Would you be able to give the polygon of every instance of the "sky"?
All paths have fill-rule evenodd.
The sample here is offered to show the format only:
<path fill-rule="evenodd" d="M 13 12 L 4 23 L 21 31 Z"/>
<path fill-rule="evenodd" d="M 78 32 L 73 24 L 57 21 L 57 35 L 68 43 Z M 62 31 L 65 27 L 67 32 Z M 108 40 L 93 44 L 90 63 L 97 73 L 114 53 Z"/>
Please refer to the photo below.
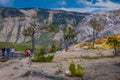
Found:
<path fill-rule="evenodd" d="M 103 10 L 109 10 L 116 9 L 120 9 L 120 0 L 0 0 L 0 7 L 7 7 L 22 8 L 37 8 L 52 9 L 57 9 L 69 11 L 82 12 L 93 12 Z"/>

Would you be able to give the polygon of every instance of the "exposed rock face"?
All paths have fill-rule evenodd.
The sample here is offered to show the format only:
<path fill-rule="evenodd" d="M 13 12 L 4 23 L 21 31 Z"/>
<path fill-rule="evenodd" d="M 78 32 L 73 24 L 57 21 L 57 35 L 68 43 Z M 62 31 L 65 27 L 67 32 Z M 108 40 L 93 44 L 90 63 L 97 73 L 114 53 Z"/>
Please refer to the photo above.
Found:
<path fill-rule="evenodd" d="M 86 16 L 89 14 L 84 14 L 80 13 L 70 12 L 54 10 L 38 9 L 21 9 L 5 8 L 0 8 L 0 42 L 16 42 L 18 43 L 30 41 L 30 39 L 28 36 L 27 38 L 22 35 L 22 32 L 25 27 L 30 26 L 30 22 L 32 22 L 32 18 L 30 18 L 34 15 L 36 16 L 36 20 L 38 24 L 42 27 L 52 24 L 57 25 L 59 29 L 60 28 L 64 26 L 70 25 L 74 27 L 77 27 L 79 22 Z M 36 39 L 38 39 L 40 37 L 41 33 L 40 32 L 36 34 Z"/>
<path fill-rule="evenodd" d="M 82 22 L 81 21 L 76 29 L 77 37 L 76 37 L 79 43 L 80 42 L 87 41 L 91 41 L 92 39 L 93 32 L 93 28 L 91 27 L 89 23 L 90 23 L 90 20 L 95 19 L 96 19 L 96 21 L 101 25 L 99 26 L 103 29 L 102 30 L 98 32 L 97 30 L 98 34 L 96 37 L 97 38 L 101 38 L 105 36 L 108 36 L 116 34 L 120 34 L 120 10 L 118 10 L 114 11 L 102 12 L 90 15 L 83 19 Z"/>

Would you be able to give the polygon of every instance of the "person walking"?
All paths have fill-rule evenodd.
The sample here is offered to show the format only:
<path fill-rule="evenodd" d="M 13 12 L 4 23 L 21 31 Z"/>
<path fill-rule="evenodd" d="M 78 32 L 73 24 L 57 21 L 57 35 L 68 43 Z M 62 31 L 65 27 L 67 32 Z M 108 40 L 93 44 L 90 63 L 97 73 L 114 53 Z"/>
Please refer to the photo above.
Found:
<path fill-rule="evenodd" d="M 7 58 L 10 59 L 10 48 L 8 46 L 6 49 L 7 54 Z"/>

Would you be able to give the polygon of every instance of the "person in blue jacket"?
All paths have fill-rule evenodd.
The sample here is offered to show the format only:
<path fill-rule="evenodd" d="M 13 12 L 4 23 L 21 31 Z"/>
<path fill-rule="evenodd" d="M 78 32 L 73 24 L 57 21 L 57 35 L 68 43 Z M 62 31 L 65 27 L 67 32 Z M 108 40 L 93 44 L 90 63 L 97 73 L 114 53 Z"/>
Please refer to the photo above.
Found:
<path fill-rule="evenodd" d="M 8 46 L 6 49 L 7 54 L 7 58 L 10 59 L 10 48 Z"/>

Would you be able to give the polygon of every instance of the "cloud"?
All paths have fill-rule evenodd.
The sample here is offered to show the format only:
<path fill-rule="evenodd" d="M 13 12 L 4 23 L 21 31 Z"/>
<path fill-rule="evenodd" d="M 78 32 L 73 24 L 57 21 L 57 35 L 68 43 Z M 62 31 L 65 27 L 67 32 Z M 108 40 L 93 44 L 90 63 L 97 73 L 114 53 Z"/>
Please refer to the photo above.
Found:
<path fill-rule="evenodd" d="M 0 6 L 8 6 L 12 5 L 13 1 L 14 0 L 0 0 Z"/>
<path fill-rule="evenodd" d="M 90 13 L 94 11 L 100 10 L 100 8 L 96 8 L 87 7 L 83 8 L 56 8 L 59 10 L 71 11 L 84 13 Z"/>
<path fill-rule="evenodd" d="M 105 0 L 97 0 L 99 1 L 94 4 L 90 3 L 92 2 L 81 0 L 77 0 L 79 4 L 83 2 L 84 2 L 83 5 L 84 3 L 84 7 L 82 8 L 63 8 L 65 7 L 61 8 L 57 8 L 61 10 L 72 11 L 86 13 L 90 13 L 102 11 L 106 11 L 113 10 L 120 9 L 120 4 L 119 3 L 115 3 L 109 0 L 103 1 Z"/>
<path fill-rule="evenodd" d="M 58 2 L 59 5 L 64 6 L 68 4 L 63 0 L 63 1 Z"/>
<path fill-rule="evenodd" d="M 109 1 L 104 2 L 100 1 L 102 2 L 97 3 L 94 5 L 92 6 L 102 6 L 107 7 L 105 8 L 109 10 L 114 9 L 120 9 L 120 4 Z"/>

